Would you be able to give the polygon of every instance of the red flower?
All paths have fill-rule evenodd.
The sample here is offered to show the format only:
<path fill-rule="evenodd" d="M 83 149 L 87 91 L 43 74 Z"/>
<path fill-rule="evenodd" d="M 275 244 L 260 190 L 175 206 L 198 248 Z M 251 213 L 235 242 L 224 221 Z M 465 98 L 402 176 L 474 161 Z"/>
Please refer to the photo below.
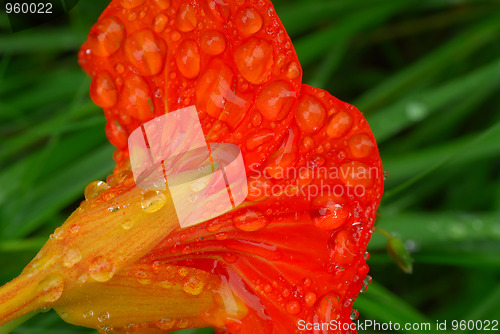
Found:
<path fill-rule="evenodd" d="M 374 138 L 365 119 L 353 106 L 338 100 L 325 91 L 301 84 L 301 69 L 290 40 L 269 1 L 179 0 L 113 0 L 93 27 L 80 53 L 80 64 L 92 78 L 90 94 L 94 102 L 103 108 L 107 119 L 106 133 L 111 143 L 117 147 L 115 171 L 105 183 L 90 183 L 85 193 L 87 199 L 49 241 L 20 277 L 0 290 L 0 324 L 36 308 L 46 306 L 54 307 L 65 320 L 75 324 L 120 332 L 154 332 L 190 327 L 210 326 L 233 333 L 300 333 L 300 323 L 318 324 L 332 320 L 349 323 L 353 300 L 358 295 L 368 270 L 365 260 L 366 245 L 371 235 L 376 209 L 383 191 L 382 166 Z M 248 197 L 237 209 L 193 227 L 182 229 L 178 224 L 168 191 L 143 191 L 137 187 L 131 174 L 127 140 L 132 131 L 153 118 L 190 105 L 196 105 L 207 142 L 224 142 L 238 145 L 243 155 L 248 179 Z"/>

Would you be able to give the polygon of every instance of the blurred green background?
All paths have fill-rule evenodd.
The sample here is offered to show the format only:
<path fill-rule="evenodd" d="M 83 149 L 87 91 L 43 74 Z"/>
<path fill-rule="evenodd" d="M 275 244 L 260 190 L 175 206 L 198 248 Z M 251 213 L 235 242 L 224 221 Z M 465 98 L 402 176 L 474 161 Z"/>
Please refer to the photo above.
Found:
<path fill-rule="evenodd" d="M 385 248 L 386 237 L 376 232 L 369 245 L 372 282 L 355 303 L 361 318 L 383 322 L 415 323 L 447 320 L 449 334 L 452 320 L 500 319 L 500 1 L 496 0 L 282 0 L 274 2 L 277 11 L 293 41 L 304 70 L 304 83 L 324 88 L 340 99 L 356 105 L 366 116 L 378 141 L 387 177 L 386 191 L 379 210 L 377 227 L 400 237 L 414 258 L 414 274 L 404 274 L 392 261 Z M 67 16 L 41 26 L 10 34 L 7 16 L 0 13 L 0 285 L 18 275 L 55 228 L 61 224 L 83 198 L 83 188 L 92 180 L 105 178 L 113 168 L 112 147 L 105 139 L 103 113 L 88 97 L 89 79 L 77 65 L 77 50 L 108 1 L 82 0 Z M 66 324 L 53 311 L 33 318 L 16 329 L 14 333 L 87 333 L 92 331 Z M 212 330 L 192 330 L 187 333 L 208 333 Z M 377 333 L 381 331 L 364 330 L 359 333 Z"/>

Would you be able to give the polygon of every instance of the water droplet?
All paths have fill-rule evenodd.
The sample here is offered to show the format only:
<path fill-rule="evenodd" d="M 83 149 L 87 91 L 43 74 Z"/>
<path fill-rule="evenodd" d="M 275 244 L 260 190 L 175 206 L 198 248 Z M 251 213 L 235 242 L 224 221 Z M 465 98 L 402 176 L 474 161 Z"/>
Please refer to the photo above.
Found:
<path fill-rule="evenodd" d="M 312 134 L 316 132 L 323 126 L 326 116 L 326 110 L 322 103 L 315 97 L 311 95 L 307 94 L 301 96 L 299 100 L 298 104 L 295 110 L 295 119 L 300 129 L 307 134 Z"/>
<path fill-rule="evenodd" d="M 55 229 L 54 233 L 50 235 L 50 239 L 55 239 L 60 240 L 64 239 L 65 232 L 64 231 L 62 228 L 63 227 L 59 227 Z"/>
<path fill-rule="evenodd" d="M 314 141 L 314 139 L 308 136 L 307 136 L 303 138 L 301 145 L 301 151 L 303 152 L 307 152 L 313 149 L 315 144 Z"/>
<path fill-rule="evenodd" d="M 222 227 L 223 223 L 221 220 L 217 219 L 215 219 L 207 224 L 207 231 L 211 232 L 215 232 L 219 230 Z"/>
<path fill-rule="evenodd" d="M 161 33 L 165 28 L 168 23 L 168 18 L 166 15 L 162 14 L 158 14 L 154 19 L 153 26 L 153 30 L 157 33 Z"/>
<path fill-rule="evenodd" d="M 90 318 L 92 318 L 94 316 L 94 312 L 91 310 L 88 311 L 84 313 L 83 312 L 83 317 L 87 319 Z"/>
<path fill-rule="evenodd" d="M 313 211 L 311 214 L 315 225 L 316 226 L 321 229 L 327 230 L 331 230 L 336 229 L 343 225 L 346 222 L 350 215 L 349 211 L 344 208 L 343 202 L 341 198 L 333 195 L 328 195 L 322 195 L 315 197 L 312 203 Z"/>
<path fill-rule="evenodd" d="M 85 198 L 88 200 L 97 196 L 108 189 L 110 189 L 109 188 L 108 184 L 102 181 L 93 181 L 87 185 L 84 191 Z"/>
<path fill-rule="evenodd" d="M 182 277 L 186 277 L 189 273 L 189 270 L 185 267 L 179 267 L 177 271 L 178 275 Z"/>
<path fill-rule="evenodd" d="M 359 311 L 356 309 L 352 309 L 350 317 L 351 320 L 356 320 L 359 316 Z"/>
<path fill-rule="evenodd" d="M 144 2 L 144 0 L 120 0 L 120 2 L 121 6 L 127 9 L 131 9 L 139 6 L 143 4 Z"/>
<path fill-rule="evenodd" d="M 187 328 L 189 324 L 189 320 L 187 319 L 179 319 L 177 325 L 177 327 L 182 328 Z"/>
<path fill-rule="evenodd" d="M 113 145 L 121 149 L 125 149 L 128 144 L 128 134 L 125 129 L 125 128 L 121 126 L 119 122 L 115 120 L 109 119 L 106 123 L 105 128 L 105 132 L 107 137 L 111 143 Z"/>
<path fill-rule="evenodd" d="M 160 329 L 165 330 L 171 329 L 175 324 L 175 319 L 166 318 L 159 320 L 158 326 Z"/>
<path fill-rule="evenodd" d="M 288 66 L 286 72 L 286 76 L 290 79 L 292 80 L 295 79 L 300 76 L 301 72 L 300 66 L 296 63 L 298 62 L 291 62 Z"/>
<path fill-rule="evenodd" d="M 96 256 L 91 262 L 89 266 L 89 272 L 91 277 L 96 281 L 101 282 L 105 282 L 109 280 L 114 276 L 115 270 L 114 265 L 112 264 L 102 256 Z"/>
<path fill-rule="evenodd" d="M 332 115 L 329 120 L 326 129 L 326 133 L 332 138 L 339 138 L 345 135 L 352 127 L 353 121 L 350 115 L 343 111 L 341 111 Z"/>
<path fill-rule="evenodd" d="M 229 6 L 226 0 L 209 0 L 207 1 L 209 12 L 214 18 L 220 21 L 225 21 L 228 19 L 230 12 Z"/>
<path fill-rule="evenodd" d="M 248 36 L 257 33 L 261 29 L 263 24 L 263 20 L 261 16 L 255 8 L 251 7 L 242 7 L 238 12 L 235 20 L 237 29 L 244 35 Z"/>
<path fill-rule="evenodd" d="M 158 211 L 164 207 L 167 201 L 167 198 L 163 192 L 151 190 L 152 191 L 148 191 L 143 195 L 143 199 L 141 203 L 141 207 L 143 208 L 145 212 L 149 213 L 153 213 Z"/>
<path fill-rule="evenodd" d="M 361 158 L 366 157 L 372 154 L 374 149 L 375 145 L 371 138 L 367 134 L 361 133 L 360 134 L 356 134 L 350 137 L 348 141 L 348 146 L 350 151 L 353 156 L 357 158 Z"/>
<path fill-rule="evenodd" d="M 76 264 L 81 261 L 82 257 L 82 256 L 79 250 L 75 248 L 70 248 L 65 254 L 63 262 L 63 266 L 67 268 L 71 268 Z"/>
<path fill-rule="evenodd" d="M 138 73 L 145 75 L 157 75 L 163 68 L 165 56 L 165 48 L 164 44 L 160 39 L 156 38 L 153 32 L 147 28 L 133 33 L 127 37 L 124 48 L 125 54 L 130 64 L 134 66 Z"/>
<path fill-rule="evenodd" d="M 305 303 L 307 307 L 312 307 L 315 303 L 317 299 L 317 297 L 315 293 L 313 292 L 309 292 L 307 293 L 306 294 L 304 298 L 305 302 Z"/>
<path fill-rule="evenodd" d="M 245 231 L 250 232 L 259 230 L 265 227 L 269 223 L 266 217 L 263 213 L 256 210 L 250 209 L 245 209 L 243 212 L 235 216 L 233 219 L 234 226 L 239 229 Z"/>
<path fill-rule="evenodd" d="M 135 273 L 135 276 L 137 280 L 140 284 L 144 284 L 144 285 L 152 283 L 151 282 L 151 278 L 148 272 L 141 270 L 140 270 Z"/>
<path fill-rule="evenodd" d="M 135 75 L 131 75 L 126 78 L 121 97 L 125 100 L 126 104 L 125 110 L 127 114 L 143 122 L 150 120 L 153 116 L 151 108 L 151 92 L 149 86 L 142 77 Z"/>
<path fill-rule="evenodd" d="M 205 110 L 211 117 L 218 119 L 225 105 L 226 100 L 232 93 L 233 72 L 225 64 L 220 61 L 215 61 L 210 64 L 208 69 L 204 71 L 203 75 L 198 79 L 196 87 L 196 95 L 197 105 L 201 110 Z"/>
<path fill-rule="evenodd" d="M 216 55 L 220 54 L 225 51 L 226 46 L 226 42 L 225 38 L 223 34 L 215 30 L 208 30 L 202 35 L 200 45 L 202 51 L 208 54 L 212 55 Z"/>
<path fill-rule="evenodd" d="M 134 226 L 135 222 L 134 220 L 130 219 L 126 219 L 122 222 L 121 226 L 126 230 L 127 230 L 131 229 Z"/>
<path fill-rule="evenodd" d="M 248 81 L 254 84 L 260 84 L 266 81 L 271 73 L 273 62 L 273 46 L 266 41 L 255 38 L 250 38 L 239 46 L 234 53 L 234 60 L 237 67 L 243 77 Z"/>
<path fill-rule="evenodd" d="M 97 105 L 103 108 L 109 108 L 115 105 L 117 101 L 117 92 L 116 87 L 112 78 L 106 71 L 102 71 L 97 74 L 93 79 L 90 85 L 89 91 L 92 101 Z"/>
<path fill-rule="evenodd" d="M 189 79 L 195 78 L 200 72 L 200 56 L 198 48 L 194 40 L 188 39 L 183 42 L 179 47 L 176 54 L 176 62 L 180 72 L 185 77 Z"/>
<path fill-rule="evenodd" d="M 388 179 L 389 177 L 389 173 L 388 172 L 384 172 L 384 181 Z"/>
<path fill-rule="evenodd" d="M 370 257 L 370 253 L 369 252 L 365 252 L 363 256 L 364 260 L 367 261 Z"/>
<path fill-rule="evenodd" d="M 178 31 L 172 31 L 170 34 L 170 39 L 174 42 L 176 42 L 180 40 L 182 36 L 181 35 Z"/>
<path fill-rule="evenodd" d="M 279 121 L 286 117 L 290 112 L 296 97 L 296 93 L 286 81 L 275 81 L 264 86 L 257 96 L 256 101 L 256 105 L 262 114 L 264 118 L 270 121 Z"/>
<path fill-rule="evenodd" d="M 197 23 L 196 11 L 192 6 L 186 3 L 182 3 L 179 7 L 176 18 L 176 24 L 179 30 L 183 32 L 188 32 L 192 30 L 196 27 Z"/>
<path fill-rule="evenodd" d="M 257 148 L 270 141 L 275 137 L 275 133 L 274 132 L 270 130 L 265 129 L 260 131 L 249 136 L 246 142 L 246 148 L 251 151 L 256 149 Z"/>
<path fill-rule="evenodd" d="M 121 64 L 117 64 L 115 67 L 115 69 L 116 73 L 121 74 L 123 73 L 125 69 L 123 65 Z"/>
<path fill-rule="evenodd" d="M 228 233 L 224 232 L 220 232 L 222 233 L 215 234 L 215 237 L 216 239 L 221 241 L 227 239 L 228 235 Z"/>
<path fill-rule="evenodd" d="M 363 279 L 364 284 L 371 284 L 372 280 L 372 277 L 368 275 L 364 278 L 364 281 Z"/>
<path fill-rule="evenodd" d="M 356 245 L 348 229 L 343 229 L 336 233 L 333 239 L 333 243 L 328 247 L 331 247 L 330 257 L 332 262 L 336 264 L 341 267 L 352 262 L 356 253 Z M 342 267 L 341 270 L 345 270 Z"/>
<path fill-rule="evenodd" d="M 259 126 L 262 122 L 262 116 L 260 112 L 256 111 L 255 111 L 252 118 L 252 125 L 256 126 L 255 127 Z"/>
<path fill-rule="evenodd" d="M 85 273 L 84 273 L 77 278 L 79 279 L 77 279 L 80 284 L 84 284 L 87 280 L 88 279 L 88 275 Z"/>
<path fill-rule="evenodd" d="M 51 303 L 57 301 L 63 293 L 64 289 L 64 280 L 62 275 L 56 274 L 50 274 L 41 281 L 38 286 L 38 292 L 41 301 Z"/>
<path fill-rule="evenodd" d="M 286 304 L 286 311 L 290 314 L 294 315 L 299 313 L 300 311 L 300 303 L 297 301 L 291 301 Z"/>
<path fill-rule="evenodd" d="M 103 312 L 99 314 L 97 318 L 99 322 L 104 323 L 102 322 L 106 322 L 110 318 L 110 314 L 107 312 Z"/>
<path fill-rule="evenodd" d="M 203 281 L 199 280 L 196 276 L 193 276 L 184 284 L 182 289 L 187 293 L 195 296 L 201 294 L 205 285 Z"/>
<path fill-rule="evenodd" d="M 120 47 L 124 37 L 125 33 L 124 27 L 120 20 L 115 17 L 107 17 L 100 20 L 91 28 L 87 42 L 91 51 L 98 56 L 102 57 L 106 57 L 116 52 Z"/>
<path fill-rule="evenodd" d="M 162 10 L 163 10 L 167 9 L 170 5 L 170 0 L 154 0 L 154 3 Z"/>

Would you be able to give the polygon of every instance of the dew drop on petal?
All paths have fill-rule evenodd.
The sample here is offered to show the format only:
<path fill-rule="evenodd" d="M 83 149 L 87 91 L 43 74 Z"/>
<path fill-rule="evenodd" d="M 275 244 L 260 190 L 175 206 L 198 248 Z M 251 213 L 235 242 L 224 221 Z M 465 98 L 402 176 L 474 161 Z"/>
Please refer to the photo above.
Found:
<path fill-rule="evenodd" d="M 216 19 L 220 21 L 224 21 L 228 19 L 230 14 L 230 10 L 229 5 L 226 0 L 207 0 L 209 12 Z"/>
<path fill-rule="evenodd" d="M 307 307 L 311 307 L 315 304 L 317 297 L 315 293 L 313 292 L 307 292 L 304 298 L 305 303 Z"/>
<path fill-rule="evenodd" d="M 38 286 L 38 292 L 40 296 L 40 300 L 50 303 L 56 301 L 60 298 L 63 293 L 64 289 L 64 280 L 62 275 L 58 274 L 50 274 L 41 281 Z"/>
<path fill-rule="evenodd" d="M 356 309 L 352 309 L 350 317 L 351 320 L 356 320 L 359 316 L 359 311 Z"/>
<path fill-rule="evenodd" d="M 220 54 L 225 51 L 226 45 L 226 40 L 223 34 L 218 31 L 214 30 L 207 30 L 201 37 L 200 46 L 202 51 L 210 55 L 216 55 Z"/>
<path fill-rule="evenodd" d="M 189 270 L 185 267 L 179 267 L 177 271 L 178 275 L 181 277 L 185 277 L 189 274 Z"/>
<path fill-rule="evenodd" d="M 183 42 L 179 47 L 176 54 L 176 62 L 180 72 L 185 77 L 189 79 L 195 78 L 200 72 L 200 54 L 197 46 L 194 40 L 188 39 Z"/>
<path fill-rule="evenodd" d="M 244 35 L 247 36 L 257 33 L 261 29 L 263 24 L 263 20 L 261 16 L 255 8 L 251 7 L 242 7 L 238 12 L 235 19 L 237 29 Z"/>
<path fill-rule="evenodd" d="M 178 327 L 181 328 L 187 328 L 189 324 L 189 320 L 187 319 L 179 319 L 178 323 L 177 324 Z"/>
<path fill-rule="evenodd" d="M 233 222 L 235 227 L 241 230 L 249 232 L 259 230 L 265 227 L 268 223 L 266 216 L 262 213 L 256 210 L 250 209 L 246 209 L 241 213 L 237 215 L 233 218 Z"/>
<path fill-rule="evenodd" d="M 128 134 L 123 126 L 122 127 L 118 121 L 114 121 L 110 119 L 106 122 L 105 129 L 105 133 L 111 144 L 120 149 L 125 149 L 128 145 Z"/>
<path fill-rule="evenodd" d="M 179 30 L 183 32 L 188 32 L 192 30 L 196 27 L 197 23 L 196 11 L 192 6 L 186 3 L 182 3 L 179 7 L 176 18 L 176 24 Z"/>
<path fill-rule="evenodd" d="M 279 121 L 286 117 L 289 113 L 294 103 L 296 97 L 296 93 L 286 81 L 275 81 L 266 85 L 258 94 L 256 100 L 256 104 L 264 118 L 270 121 Z"/>
<path fill-rule="evenodd" d="M 106 57 L 116 52 L 120 48 L 124 38 L 125 33 L 123 24 L 115 17 L 107 17 L 98 21 L 91 29 L 88 38 L 88 44 L 91 51 L 98 56 L 102 57 Z"/>
<path fill-rule="evenodd" d="M 359 133 L 354 135 L 350 137 L 348 141 L 348 145 L 349 149 L 353 156 L 357 158 L 361 158 L 366 157 L 372 154 L 375 146 L 371 139 L 368 135 L 363 133 Z"/>
<path fill-rule="evenodd" d="M 301 96 L 299 100 L 298 104 L 295 110 L 295 118 L 298 125 L 301 130 L 307 134 L 311 134 L 316 132 L 323 126 L 326 116 L 326 109 L 318 99 L 311 95 L 307 94 Z"/>
<path fill-rule="evenodd" d="M 292 80 L 298 78 L 301 73 L 301 71 L 300 67 L 296 61 L 292 62 L 287 66 L 286 75 L 288 78 Z"/>
<path fill-rule="evenodd" d="M 135 276 L 137 280 L 140 284 L 146 285 L 151 283 L 151 278 L 148 272 L 141 270 L 140 270 L 135 273 Z"/>
<path fill-rule="evenodd" d="M 246 145 L 247 149 L 251 151 L 270 141 L 274 138 L 275 134 L 274 132 L 270 130 L 265 129 L 260 131 L 249 136 L 246 142 Z"/>
<path fill-rule="evenodd" d="M 121 94 L 126 106 L 125 108 L 127 114 L 143 122 L 150 120 L 153 116 L 154 111 L 151 107 L 152 98 L 149 86 L 141 76 L 133 75 L 126 78 Z"/>
<path fill-rule="evenodd" d="M 300 311 L 300 303 L 297 301 L 291 301 L 286 304 L 286 311 L 290 314 L 294 315 L 299 313 Z"/>
<path fill-rule="evenodd" d="M 153 0 L 154 3 L 162 10 L 163 10 L 167 9 L 170 5 L 170 0 Z"/>
<path fill-rule="evenodd" d="M 331 230 L 336 229 L 343 225 L 348 219 L 350 214 L 348 210 L 345 209 L 343 204 L 335 196 L 323 195 L 315 198 L 312 203 L 313 210 L 312 215 L 313 221 L 316 226 L 321 229 L 326 230 Z"/>
<path fill-rule="evenodd" d="M 85 198 L 88 200 L 97 196 L 103 192 L 110 188 L 107 183 L 106 183 L 102 181 L 93 181 L 87 185 L 84 191 Z"/>
<path fill-rule="evenodd" d="M 123 229 L 127 230 L 131 229 L 134 225 L 135 224 L 134 220 L 130 219 L 125 219 L 122 223 L 121 225 Z"/>
<path fill-rule="evenodd" d="M 63 261 L 63 266 L 67 268 L 71 268 L 76 264 L 81 261 L 82 257 L 82 256 L 79 250 L 75 248 L 71 248 L 65 253 Z"/>
<path fill-rule="evenodd" d="M 218 119 L 225 105 L 225 101 L 230 95 L 232 91 L 232 83 L 234 75 L 230 68 L 220 61 L 216 61 L 210 65 L 210 66 L 200 77 L 197 82 L 196 89 L 196 94 L 197 106 L 214 118 Z"/>
<path fill-rule="evenodd" d="M 130 63 L 140 74 L 148 76 L 158 74 L 163 68 L 165 56 L 163 42 L 159 39 L 157 39 L 152 31 L 148 29 L 144 29 L 133 33 L 127 37 L 124 48 L 126 58 L 127 58 Z"/>
<path fill-rule="evenodd" d="M 163 319 L 161 319 L 158 324 L 158 327 L 163 330 L 168 330 L 172 328 L 175 324 L 175 319 L 165 318 Z"/>
<path fill-rule="evenodd" d="M 168 23 L 168 18 L 166 15 L 162 14 L 157 14 L 159 15 L 155 16 L 153 24 L 153 29 L 156 33 L 160 33 L 164 31 L 165 28 Z"/>
<path fill-rule="evenodd" d="M 199 279 L 195 276 L 192 276 L 183 286 L 183 291 L 191 295 L 195 296 L 201 294 L 203 291 L 204 286 L 204 282 Z"/>
<path fill-rule="evenodd" d="M 339 138 L 343 136 L 351 129 L 353 122 L 352 117 L 347 113 L 343 111 L 334 114 L 329 118 L 326 129 L 326 134 L 332 138 Z"/>
<path fill-rule="evenodd" d="M 102 323 L 106 322 L 110 318 L 110 314 L 107 312 L 104 312 L 100 313 L 97 317 L 98 321 Z"/>
<path fill-rule="evenodd" d="M 144 210 L 145 212 L 149 213 L 153 213 L 158 211 L 164 207 L 167 201 L 167 198 L 163 192 L 159 191 L 151 190 L 152 191 L 147 191 L 143 196 L 143 198 L 141 202 L 141 206 Z"/>
<path fill-rule="evenodd" d="M 89 272 L 91 277 L 96 281 L 101 282 L 105 282 L 111 279 L 115 275 L 115 270 L 114 265 L 110 263 L 107 259 L 102 256 L 98 256 L 91 260 L 89 267 Z"/>
<path fill-rule="evenodd" d="M 105 108 L 109 108 L 115 105 L 117 101 L 117 92 L 115 84 L 111 76 L 107 72 L 103 71 L 97 74 L 92 80 L 89 90 L 90 96 L 93 102 L 100 107 Z"/>
<path fill-rule="evenodd" d="M 83 318 L 88 319 L 93 317 L 94 316 L 94 312 L 91 310 L 88 311 L 84 313 L 83 314 Z"/>
<path fill-rule="evenodd" d="M 267 80 L 267 79 L 271 73 L 273 62 L 274 64 L 273 55 L 273 47 L 269 42 L 255 38 L 250 38 L 239 46 L 234 53 L 234 60 L 237 67 L 243 77 L 252 84 L 260 84 Z"/>

